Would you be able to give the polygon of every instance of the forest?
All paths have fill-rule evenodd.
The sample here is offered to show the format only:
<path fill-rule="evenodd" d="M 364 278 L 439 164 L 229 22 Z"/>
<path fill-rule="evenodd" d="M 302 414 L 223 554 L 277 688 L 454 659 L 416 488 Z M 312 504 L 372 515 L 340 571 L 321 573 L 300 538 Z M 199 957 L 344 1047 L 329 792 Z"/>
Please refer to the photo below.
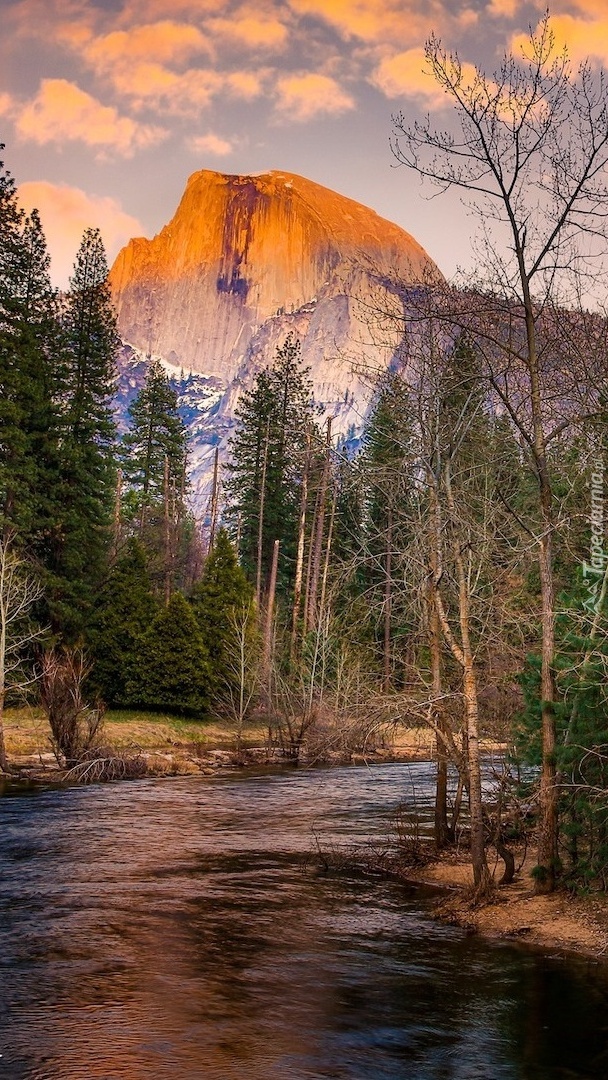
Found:
<path fill-rule="evenodd" d="M 435 845 L 440 849 L 453 844 L 461 804 L 466 804 L 474 881 L 479 896 L 491 886 L 487 852 L 492 845 L 512 871 L 509 840 L 533 826 L 538 834 L 537 892 L 551 891 L 558 882 L 605 888 L 608 882 L 608 722 L 606 696 L 608 560 L 605 553 L 604 488 L 608 410 L 605 392 L 607 320 L 586 298 L 587 270 L 607 196 L 601 174 L 608 144 L 606 107 L 584 70 L 576 85 L 555 57 L 546 24 L 533 46 L 524 83 L 515 64 L 503 68 L 500 92 L 481 78 L 467 87 L 457 60 L 432 41 L 426 46 L 437 79 L 459 108 L 463 133 L 456 158 L 454 138 L 394 117 L 396 159 L 439 187 L 462 186 L 473 199 L 490 201 L 509 238 L 504 257 L 487 234 L 480 248 L 479 281 L 458 288 L 434 280 L 409 289 L 391 282 L 394 303 L 380 308 L 371 292 L 366 314 L 371 342 L 398 331 L 402 344 L 389 370 L 367 372 L 374 394 L 358 449 L 332 435 L 331 417 L 320 417 L 297 337 L 289 334 L 239 403 L 229 465 L 217 474 L 203 524 L 194 517 L 188 497 L 188 446 L 176 399 L 162 364 L 151 360 L 145 384 L 130 408 L 128 433 L 118 439 L 112 401 L 118 340 L 100 234 L 85 232 L 67 295 L 53 292 L 41 220 L 19 212 L 12 175 L 0 172 L 0 356 L 1 408 L 0 515 L 0 769 L 9 769 L 2 733 L 2 710 L 25 694 L 44 707 L 66 763 L 83 757 L 105 708 L 137 707 L 201 718 L 226 716 L 239 743 L 252 719 L 262 717 L 271 738 L 296 760 L 304 745 L 320 759 L 328 747 L 364 746 L 391 727 L 427 725 L 436 738 Z M 509 746 L 499 795 L 489 807 L 484 801 L 480 737 L 489 733 Z M 448 799 L 448 773 L 459 776 L 456 805 Z M 554 154 L 555 140 L 563 135 L 570 150 Z M 530 204 L 532 166 L 539 200 Z"/>

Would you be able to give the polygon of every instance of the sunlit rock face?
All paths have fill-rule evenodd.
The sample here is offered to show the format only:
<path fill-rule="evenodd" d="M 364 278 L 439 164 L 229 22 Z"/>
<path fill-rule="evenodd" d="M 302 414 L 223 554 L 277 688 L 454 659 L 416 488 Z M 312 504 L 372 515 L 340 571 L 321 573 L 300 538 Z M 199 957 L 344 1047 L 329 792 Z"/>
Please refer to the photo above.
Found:
<path fill-rule="evenodd" d="M 272 358 L 291 330 L 300 338 L 304 363 L 310 368 L 316 400 L 334 420 L 334 433 L 345 438 L 358 432 L 370 397 L 370 371 L 386 368 L 402 346 L 400 328 L 376 317 L 389 304 L 394 307 L 395 283 L 406 286 L 437 279 L 440 273 L 418 243 L 406 232 L 360 204 L 298 176 L 277 171 L 255 176 L 226 175 L 204 170 L 191 176 L 174 218 L 153 240 L 134 239 L 119 253 L 110 276 L 122 339 L 142 354 L 159 355 L 171 369 L 219 380 L 226 392 L 207 418 L 197 418 L 194 487 L 204 488 L 215 441 L 225 445 L 240 392 Z"/>

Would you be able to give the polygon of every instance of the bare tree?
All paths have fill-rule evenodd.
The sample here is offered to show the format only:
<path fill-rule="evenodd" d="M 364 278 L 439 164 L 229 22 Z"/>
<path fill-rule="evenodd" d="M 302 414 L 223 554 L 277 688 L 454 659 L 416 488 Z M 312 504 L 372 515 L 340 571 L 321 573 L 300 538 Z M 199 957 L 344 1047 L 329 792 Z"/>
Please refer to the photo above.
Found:
<path fill-rule="evenodd" d="M 43 654 L 41 668 L 41 682 L 40 701 L 49 721 L 54 752 L 59 762 L 71 767 L 77 764 L 96 744 L 101 734 L 104 710 L 102 706 L 91 707 L 84 697 L 84 685 L 91 669 L 81 649 L 53 648 Z"/>
<path fill-rule="evenodd" d="M 26 563 L 13 546 L 12 537 L 0 539 L 0 772 L 9 771 L 4 734 L 4 711 L 7 694 L 23 693 L 35 681 L 35 677 L 28 669 L 28 647 L 39 638 L 43 631 L 32 624 L 29 618 L 33 606 L 41 595 L 41 586 L 28 572 Z"/>
<path fill-rule="evenodd" d="M 608 162 L 608 112 L 604 74 L 595 74 L 587 62 L 573 72 L 565 52 L 558 53 L 547 13 L 517 58 L 509 54 L 491 76 L 476 68 L 473 74 L 433 36 L 426 45 L 427 64 L 453 109 L 454 131 L 435 130 L 428 119 L 410 126 L 402 114 L 396 116 L 393 149 L 397 160 L 441 190 L 459 189 L 482 221 L 481 261 L 484 288 L 520 310 L 523 327 L 521 358 L 524 372 L 527 421 L 523 433 L 537 483 L 539 518 L 537 545 L 542 607 L 541 689 L 543 763 L 541 786 L 541 821 L 536 882 L 538 891 L 553 890 L 558 863 L 558 793 L 555 762 L 556 733 L 554 703 L 555 602 L 554 567 L 554 486 L 547 454 L 547 420 L 538 343 L 538 324 L 546 305 L 580 297 L 584 282 L 591 283 L 590 259 L 603 254 L 608 195 L 605 173 Z"/>
<path fill-rule="evenodd" d="M 256 623 L 256 612 L 254 601 L 233 610 L 230 615 L 230 629 L 233 646 L 226 658 L 219 688 L 219 708 L 229 721 L 234 733 L 237 752 L 241 750 L 244 729 L 251 713 L 258 700 L 261 689 L 260 680 L 261 673 L 260 662 L 260 639 Z"/>

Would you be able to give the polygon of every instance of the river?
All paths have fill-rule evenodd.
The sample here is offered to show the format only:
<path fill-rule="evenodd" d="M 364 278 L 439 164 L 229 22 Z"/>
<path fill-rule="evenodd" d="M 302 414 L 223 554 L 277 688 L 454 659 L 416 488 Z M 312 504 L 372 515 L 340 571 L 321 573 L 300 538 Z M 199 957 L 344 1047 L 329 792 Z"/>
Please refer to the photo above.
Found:
<path fill-rule="evenodd" d="M 608 976 L 603 965 L 482 941 L 431 919 L 427 895 L 393 882 L 372 880 L 348 871 L 323 873 L 309 854 L 314 848 L 383 840 L 398 803 L 416 791 L 420 806 L 430 799 L 430 766 L 420 764 L 302 771 L 262 775 L 156 780 L 4 795 L 0 807 L 0 1080 L 196 1080 L 532 1080 L 608 1077 Z"/>

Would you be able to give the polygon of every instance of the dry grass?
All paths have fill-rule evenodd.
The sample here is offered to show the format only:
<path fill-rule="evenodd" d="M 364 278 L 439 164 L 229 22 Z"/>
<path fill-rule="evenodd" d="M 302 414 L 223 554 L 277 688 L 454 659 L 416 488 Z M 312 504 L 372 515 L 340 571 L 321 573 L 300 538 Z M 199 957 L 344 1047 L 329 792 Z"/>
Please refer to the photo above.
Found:
<path fill-rule="evenodd" d="M 235 746 L 235 736 L 228 726 L 217 722 L 204 722 L 174 717 L 163 714 L 152 714 L 134 711 L 108 712 L 104 722 L 103 743 L 116 751 L 135 750 L 166 752 L 182 749 L 204 750 L 221 749 L 232 750 Z M 12 761 L 46 755 L 51 752 L 50 729 L 46 718 L 41 710 L 32 708 L 7 709 L 4 720 L 5 736 L 8 756 Z M 246 732 L 246 745 L 260 745 L 264 743 L 266 729 L 250 728 Z"/>
<path fill-rule="evenodd" d="M 164 714 L 153 714 L 135 710 L 107 712 L 104 723 L 102 742 L 118 753 L 137 750 L 148 752 L 171 753 L 179 750 L 194 753 L 213 750 L 234 751 L 236 743 L 234 732 L 229 725 L 218 720 L 204 721 L 190 720 Z M 8 756 L 14 761 L 24 758 L 49 754 L 51 750 L 50 729 L 42 710 L 32 708 L 8 709 L 5 714 L 5 733 Z M 421 760 L 433 757 L 435 750 L 435 734 L 426 726 L 411 729 L 395 728 L 387 739 L 386 750 L 387 759 Z M 262 725 L 247 727 L 243 740 L 243 747 L 263 746 L 267 737 L 267 729 Z M 482 747 L 487 752 L 505 747 L 487 740 Z"/>
<path fill-rule="evenodd" d="M 48 754 L 51 750 L 51 734 L 47 719 L 40 710 L 25 708 L 23 709 L 6 709 L 4 716 L 4 730 L 7 753 L 10 759 L 41 754 Z"/>

